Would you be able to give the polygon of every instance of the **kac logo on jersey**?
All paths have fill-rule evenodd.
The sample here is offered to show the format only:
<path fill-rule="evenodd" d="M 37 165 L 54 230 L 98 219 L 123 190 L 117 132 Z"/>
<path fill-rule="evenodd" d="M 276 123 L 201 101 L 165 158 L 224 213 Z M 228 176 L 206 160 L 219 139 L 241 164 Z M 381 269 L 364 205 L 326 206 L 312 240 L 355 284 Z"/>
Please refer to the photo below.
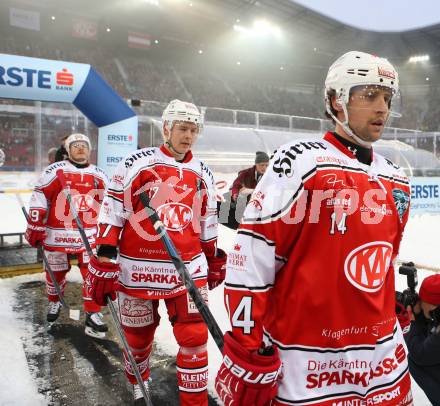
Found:
<path fill-rule="evenodd" d="M 188 225 L 192 220 L 193 216 L 193 212 L 191 208 L 185 204 L 179 203 L 167 203 L 158 207 L 157 212 L 166 230 L 171 231 L 183 231 Z"/>
<path fill-rule="evenodd" d="M 344 269 L 345 274 L 348 280 L 352 285 L 361 290 L 367 292 L 376 292 L 381 288 L 385 280 L 392 258 L 393 247 L 390 243 L 382 241 L 376 241 L 374 242 L 365 244 L 351 251 L 345 260 Z"/>
<path fill-rule="evenodd" d="M 75 209 L 80 212 L 84 212 L 89 210 L 93 205 L 93 200 L 94 200 L 92 196 L 86 194 L 84 195 L 78 194 L 72 196 L 72 199 Z"/>
<path fill-rule="evenodd" d="M 392 194 L 397 211 L 399 215 L 401 221 L 409 206 L 409 194 L 401 189 L 396 188 L 392 190 Z"/>

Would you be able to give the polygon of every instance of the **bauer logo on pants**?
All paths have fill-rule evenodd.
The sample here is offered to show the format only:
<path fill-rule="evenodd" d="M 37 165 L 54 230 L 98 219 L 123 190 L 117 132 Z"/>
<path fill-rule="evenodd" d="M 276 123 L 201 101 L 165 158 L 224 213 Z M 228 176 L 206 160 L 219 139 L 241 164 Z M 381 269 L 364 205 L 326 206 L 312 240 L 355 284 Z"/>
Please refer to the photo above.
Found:
<path fill-rule="evenodd" d="M 370 292 L 378 291 L 382 287 L 391 262 L 393 248 L 390 243 L 381 241 L 374 242 L 365 244 L 353 250 L 348 256 L 345 261 L 344 267 L 344 271 L 347 278 L 352 285 L 363 291 Z"/>

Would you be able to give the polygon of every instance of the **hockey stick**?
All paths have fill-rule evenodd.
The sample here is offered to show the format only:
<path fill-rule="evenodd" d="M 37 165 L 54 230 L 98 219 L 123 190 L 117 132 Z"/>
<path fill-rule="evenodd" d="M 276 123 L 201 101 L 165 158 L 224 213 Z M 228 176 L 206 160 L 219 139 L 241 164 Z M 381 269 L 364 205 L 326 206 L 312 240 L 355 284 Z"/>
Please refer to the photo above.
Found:
<path fill-rule="evenodd" d="M 117 313 L 111 298 L 107 296 L 106 300 L 111 314 L 114 325 L 118 333 L 119 337 L 128 356 L 130 364 L 143 395 L 146 406 L 153 406 L 149 392 L 149 390 L 144 383 L 133 355 L 130 349 L 121 327 Z M 64 192 L 74 219 L 78 227 L 78 230 L 82 239 L 83 243 L 90 258 L 94 255 L 78 214 L 73 204 L 69 189 L 65 181 L 63 171 L 60 169 L 55 173 L 61 185 Z"/>
<path fill-rule="evenodd" d="M 80 316 L 80 310 L 76 309 L 71 309 L 69 305 L 66 302 L 62 293 L 59 285 L 55 278 L 53 271 L 51 268 L 46 255 L 41 245 L 36 249 L 41 253 L 45 267 L 48 272 L 62 306 L 69 310 L 69 317 L 74 320 L 79 320 Z M 16 193 L 16 197 L 19 202 L 22 211 L 25 217 L 27 222 L 29 222 L 29 216 L 26 210 L 23 202 L 20 195 Z"/>
<path fill-rule="evenodd" d="M 182 279 L 187 290 L 203 319 L 211 335 L 220 351 L 223 352 L 223 347 L 224 343 L 223 334 L 209 308 L 206 304 L 200 292 L 195 285 L 193 280 L 189 272 L 177 251 L 163 224 L 154 208 L 150 206 L 150 202 L 148 197 L 145 192 L 140 192 L 140 199 L 151 221 L 153 226 L 161 240 L 178 273 Z"/>

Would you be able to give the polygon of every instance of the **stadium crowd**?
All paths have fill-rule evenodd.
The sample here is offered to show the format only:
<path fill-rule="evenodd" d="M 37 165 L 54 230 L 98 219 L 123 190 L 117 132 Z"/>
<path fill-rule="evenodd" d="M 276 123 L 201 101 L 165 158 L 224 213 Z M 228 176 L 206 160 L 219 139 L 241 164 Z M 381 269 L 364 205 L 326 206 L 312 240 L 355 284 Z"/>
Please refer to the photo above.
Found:
<path fill-rule="evenodd" d="M 197 69 L 184 68 L 180 66 L 150 59 L 143 53 L 119 54 L 105 47 L 66 47 L 59 49 L 49 42 L 40 38 L 28 39 L 24 42 L 10 36 L 0 38 L 0 47 L 5 53 L 91 64 L 118 93 L 121 97 L 156 101 L 163 103 L 175 98 L 190 100 L 201 106 L 317 118 L 324 119 L 324 107 L 322 103 L 322 89 L 320 84 L 306 86 L 302 85 L 270 83 L 270 76 L 264 81 L 253 80 L 244 69 L 237 69 L 234 74 L 208 70 L 201 66 Z M 27 114 L 20 117 L 1 111 L 3 124 L 0 128 L 0 148 L 5 149 L 6 157 L 5 168 L 10 167 L 29 168 L 34 166 L 34 146 L 27 141 L 33 136 L 34 116 Z M 440 91 L 433 85 L 424 100 L 413 96 L 403 98 L 403 117 L 390 123 L 394 127 L 435 131 L 440 131 L 439 107 Z M 49 148 L 58 144 L 58 139 L 65 135 L 63 126 L 51 126 L 49 122 L 43 123 L 43 130 L 47 132 L 43 147 Z M 231 122 L 231 114 L 211 111 L 207 117 L 210 121 Z M 274 126 L 288 126 L 288 120 L 267 116 L 263 125 Z M 237 122 L 252 125 L 255 121 L 254 114 L 240 112 Z M 1 100 L 0 104 L 12 104 L 18 101 Z M 33 104 L 33 102 L 20 101 L 19 104 Z"/>

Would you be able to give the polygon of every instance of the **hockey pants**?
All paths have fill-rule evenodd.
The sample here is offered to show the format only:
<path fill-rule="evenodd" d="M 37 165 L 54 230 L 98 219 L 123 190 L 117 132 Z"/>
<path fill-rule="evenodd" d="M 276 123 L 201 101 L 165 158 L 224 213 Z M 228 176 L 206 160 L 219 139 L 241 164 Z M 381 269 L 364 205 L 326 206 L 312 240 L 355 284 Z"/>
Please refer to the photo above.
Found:
<path fill-rule="evenodd" d="M 67 253 L 61 252 L 44 250 L 45 254 L 63 295 L 66 282 L 66 273 L 71 269 L 70 260 Z M 83 286 L 82 291 L 84 303 L 84 311 L 89 312 L 96 312 L 100 311 L 101 307 L 93 301 L 88 293 L 85 282 L 88 271 L 88 266 L 89 258 L 86 252 L 77 254 L 78 264 L 83 280 Z M 59 299 L 49 273 L 46 269 L 46 287 L 48 299 L 50 301 L 58 301 Z"/>
<path fill-rule="evenodd" d="M 208 402 L 207 389 L 208 371 L 207 336 L 207 328 L 194 304 L 186 292 L 184 294 L 164 300 L 167 310 L 169 319 L 173 327 L 174 336 L 180 348 L 177 355 L 176 362 L 180 404 L 184 406 L 207 406 Z M 135 297 L 119 292 L 119 307 L 122 327 L 141 374 L 144 381 L 148 379 L 150 374 L 149 365 L 149 359 L 152 348 L 155 330 L 159 324 L 160 318 L 158 311 L 159 300 L 148 300 Z M 126 354 L 124 353 L 126 375 L 131 383 L 135 384 L 136 380 Z M 201 288 L 206 290 L 206 286 Z"/>

